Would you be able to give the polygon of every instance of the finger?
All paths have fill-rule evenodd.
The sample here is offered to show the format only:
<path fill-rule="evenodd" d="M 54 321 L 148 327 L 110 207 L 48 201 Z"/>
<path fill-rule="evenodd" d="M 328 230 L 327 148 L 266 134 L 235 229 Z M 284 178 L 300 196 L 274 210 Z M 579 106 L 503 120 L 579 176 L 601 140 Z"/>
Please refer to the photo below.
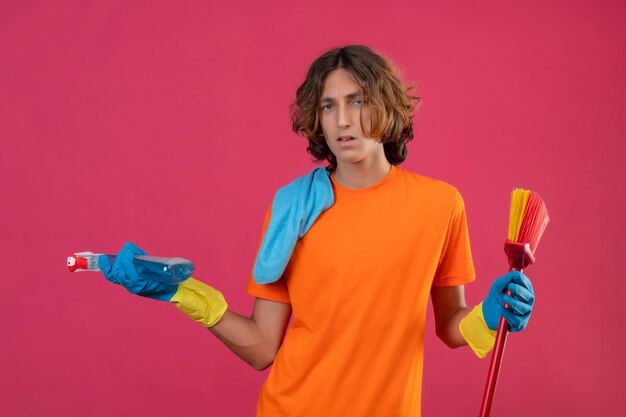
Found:
<path fill-rule="evenodd" d="M 493 282 L 492 287 L 498 290 L 498 292 L 503 292 L 507 288 L 510 283 L 515 282 L 521 280 L 520 275 L 522 274 L 518 271 L 512 270 L 506 274 L 498 278 Z"/>
<path fill-rule="evenodd" d="M 523 301 L 519 300 L 507 295 L 504 295 L 503 300 L 511 309 L 516 315 L 520 316 L 524 316 L 532 311 L 532 305 L 527 304 Z"/>
<path fill-rule="evenodd" d="M 518 272 L 518 273 L 514 278 L 512 281 L 524 287 L 531 292 L 534 293 L 534 291 L 533 286 L 531 281 L 527 276 L 520 272 Z"/>
<path fill-rule="evenodd" d="M 523 273 L 517 270 L 511 270 L 504 276 L 507 276 L 508 277 L 510 282 L 512 282 L 520 280 Z"/>
<path fill-rule="evenodd" d="M 496 293 L 500 293 L 504 291 L 507 287 L 510 282 L 510 279 L 508 275 L 509 274 L 502 276 L 494 280 L 492 284 L 492 291 L 495 291 Z"/>
<path fill-rule="evenodd" d="M 137 281 L 139 277 L 133 262 L 135 257 L 133 248 L 127 247 L 125 244 L 125 246 L 117 257 L 115 262 L 123 273 L 125 279 L 124 282 L 128 283 L 132 283 Z"/>
<path fill-rule="evenodd" d="M 116 283 L 111 273 L 112 271 L 112 266 L 109 259 L 106 255 L 99 255 L 98 258 L 98 264 L 105 277 L 110 281 Z"/>
<path fill-rule="evenodd" d="M 126 242 L 123 247 L 121 251 L 128 251 L 134 255 L 137 256 L 143 255 L 147 255 L 147 253 L 142 249 L 137 246 L 131 242 Z"/>
<path fill-rule="evenodd" d="M 510 331 L 515 332 L 522 330 L 526 327 L 530 316 L 530 312 L 528 315 L 522 316 L 515 315 L 512 311 L 506 310 L 504 307 L 500 306 L 502 315 L 508 323 L 510 327 Z"/>
<path fill-rule="evenodd" d="M 517 298 L 522 300 L 531 305 L 534 303 L 534 294 L 519 284 L 511 283 L 508 287 L 509 291 Z"/>

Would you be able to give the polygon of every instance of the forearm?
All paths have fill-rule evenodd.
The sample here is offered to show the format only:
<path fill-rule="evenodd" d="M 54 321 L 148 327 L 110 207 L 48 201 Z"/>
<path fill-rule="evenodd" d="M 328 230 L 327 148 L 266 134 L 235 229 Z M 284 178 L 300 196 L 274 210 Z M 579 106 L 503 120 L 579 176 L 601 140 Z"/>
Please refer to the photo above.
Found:
<path fill-rule="evenodd" d="M 467 305 L 465 301 L 464 290 L 464 286 L 432 286 L 431 293 L 437 336 L 448 346 L 453 348 L 468 345 L 460 330 L 459 325 L 462 319 L 468 315 L 471 310 Z"/>
<path fill-rule="evenodd" d="M 291 315 L 291 305 L 257 298 L 254 307 L 251 317 L 245 317 L 229 309 L 221 292 L 197 280 L 190 279 L 179 285 L 179 289 L 171 300 L 184 314 L 206 327 L 234 353 L 257 370 L 261 370 L 272 364 L 278 350 L 281 344 Z"/>
<path fill-rule="evenodd" d="M 228 309 L 224 314 L 217 324 L 208 329 L 234 353 L 258 371 L 266 368 L 272 364 L 277 352 L 279 346 L 274 343 L 267 337 L 265 337 L 259 326 L 253 318 L 247 317 Z"/>
<path fill-rule="evenodd" d="M 436 332 L 439 338 L 451 348 L 456 348 L 462 346 L 469 345 L 479 358 L 485 357 L 488 352 L 492 349 L 495 338 L 495 331 L 490 330 L 485 323 L 482 313 L 482 303 L 472 308 L 468 308 L 465 303 L 463 297 L 458 296 L 458 291 L 451 290 L 446 294 L 447 290 L 438 289 L 434 291 L 433 295 L 435 295 L 433 302 L 435 309 Z"/>
<path fill-rule="evenodd" d="M 459 327 L 460 321 L 470 313 L 471 308 L 465 307 L 460 307 L 450 315 L 447 319 L 437 320 L 436 325 L 436 334 L 448 347 L 455 348 L 467 345 L 467 342 L 461 333 Z"/>

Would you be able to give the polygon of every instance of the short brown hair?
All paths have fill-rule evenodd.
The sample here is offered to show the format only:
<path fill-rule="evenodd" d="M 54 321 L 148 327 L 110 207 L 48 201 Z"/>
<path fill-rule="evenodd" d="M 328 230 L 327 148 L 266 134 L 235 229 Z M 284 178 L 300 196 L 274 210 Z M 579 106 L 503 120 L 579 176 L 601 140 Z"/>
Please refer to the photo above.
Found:
<path fill-rule="evenodd" d="M 335 69 L 342 68 L 348 71 L 362 90 L 364 102 L 370 107 L 372 117 L 370 131 L 364 133 L 369 136 L 379 138 L 383 145 L 386 158 L 391 164 L 398 165 L 406 159 L 408 142 L 413 139 L 413 111 L 422 98 L 410 95 L 413 86 L 405 86 L 398 77 L 392 64 L 369 48 L 361 45 L 350 45 L 344 47 L 332 49 L 315 60 L 309 69 L 306 79 L 297 90 L 296 99 L 292 106 L 291 117 L 293 131 L 308 138 L 309 144 L 307 150 L 314 158 L 317 163 L 326 160 L 330 163 L 329 169 L 332 173 L 336 167 L 336 159 L 325 142 L 320 123 L 320 98 L 325 80 L 328 74 Z"/>

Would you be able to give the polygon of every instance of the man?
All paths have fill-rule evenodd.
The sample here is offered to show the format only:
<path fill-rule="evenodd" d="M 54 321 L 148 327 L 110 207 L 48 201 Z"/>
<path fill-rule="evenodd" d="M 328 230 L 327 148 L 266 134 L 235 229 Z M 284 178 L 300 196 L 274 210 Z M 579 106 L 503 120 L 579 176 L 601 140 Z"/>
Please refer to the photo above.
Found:
<path fill-rule="evenodd" d="M 433 301 L 437 334 L 450 348 L 469 344 L 478 356 L 484 357 L 493 345 L 499 317 L 503 314 L 515 332 L 526 327 L 535 297 L 529 280 L 520 273 L 510 273 L 495 280 L 484 302 L 470 310 L 464 302 L 464 285 L 475 279 L 463 201 L 458 191 L 446 183 L 402 170 L 398 165 L 406 159 L 406 143 L 412 139 L 412 112 L 417 101 L 401 83 L 389 62 L 365 46 L 349 46 L 329 51 L 314 62 L 298 91 L 293 116 L 293 129 L 309 138 L 309 152 L 319 161 L 327 160 L 329 164 L 279 190 L 264 222 L 264 236 L 247 292 L 257 298 L 250 318 L 229 310 L 220 292 L 192 278 L 178 285 L 146 283 L 137 294 L 173 302 L 180 310 L 205 326 L 236 354 L 259 371 L 274 364 L 260 394 L 257 416 L 419 416 L 423 357 L 423 333 L 429 293 Z M 132 255 L 145 253 L 131 244 L 126 244 L 113 266 L 103 266 L 106 277 L 133 289 L 141 279 L 132 268 Z M 293 322 L 285 337 L 290 318 Z M 503 308 L 503 301 L 513 309 Z"/>

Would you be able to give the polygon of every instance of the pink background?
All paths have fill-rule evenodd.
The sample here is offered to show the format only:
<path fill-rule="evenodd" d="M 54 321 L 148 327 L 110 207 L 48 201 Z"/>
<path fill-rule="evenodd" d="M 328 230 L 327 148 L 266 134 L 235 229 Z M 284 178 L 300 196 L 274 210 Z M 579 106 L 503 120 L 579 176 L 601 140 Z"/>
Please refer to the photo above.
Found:
<path fill-rule="evenodd" d="M 254 302 L 243 290 L 260 235 L 262 219 L 275 189 L 314 167 L 305 151 L 306 142 L 291 133 L 287 111 L 311 61 L 331 47 L 352 43 L 368 44 L 396 62 L 407 81 L 415 82 L 424 101 L 416 119 L 416 135 L 404 168 L 454 183 L 465 196 L 478 280 L 466 289 L 469 304 L 482 300 L 493 278 L 507 271 L 502 246 L 507 231 L 510 190 L 517 185 L 534 189 L 546 199 L 552 220 L 539 247 L 537 264 L 527 271 L 535 286 L 538 301 L 528 330 L 510 337 L 493 410 L 493 416 L 624 416 L 625 346 L 621 235 L 624 231 L 624 140 L 626 133 L 626 7 L 623 1 L 341 2 L 96 2 L 79 0 L 59 2 L 16 1 L 0 3 L 0 157 L 2 296 L 0 307 L 0 416 L 252 416 L 264 373 L 258 373 L 238 359 L 207 332 L 166 304 L 133 296 L 95 274 L 69 274 L 64 262 L 72 251 L 116 252 L 125 240 L 133 241 L 155 255 L 188 257 L 196 263 L 197 277 L 222 290 L 233 309 L 248 315 Z M 450 350 L 436 339 L 429 310 L 423 397 L 423 416 L 477 416 L 488 365 L 466 350 Z"/>

